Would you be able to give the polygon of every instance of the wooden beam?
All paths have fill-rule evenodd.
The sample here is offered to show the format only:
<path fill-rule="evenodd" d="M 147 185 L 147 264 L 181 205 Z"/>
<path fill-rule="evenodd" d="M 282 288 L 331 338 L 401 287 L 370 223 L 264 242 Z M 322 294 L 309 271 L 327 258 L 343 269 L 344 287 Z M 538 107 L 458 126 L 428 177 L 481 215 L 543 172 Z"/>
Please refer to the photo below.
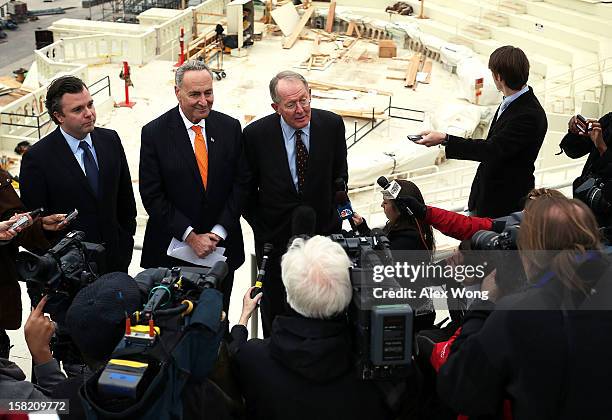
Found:
<path fill-rule="evenodd" d="M 336 1 L 332 0 L 329 7 L 328 12 L 325 30 L 326 32 L 331 33 L 332 31 L 335 15 Z"/>
<path fill-rule="evenodd" d="M 293 33 L 283 41 L 283 48 L 288 49 L 292 48 L 300 34 L 304 28 L 311 17 L 314 11 L 314 7 L 311 7 L 305 11 L 295 29 Z"/>
<path fill-rule="evenodd" d="M 405 87 L 411 87 L 415 85 L 417 72 L 418 72 L 420 64 L 421 54 L 414 54 L 411 59 L 408 66 L 405 79 Z"/>

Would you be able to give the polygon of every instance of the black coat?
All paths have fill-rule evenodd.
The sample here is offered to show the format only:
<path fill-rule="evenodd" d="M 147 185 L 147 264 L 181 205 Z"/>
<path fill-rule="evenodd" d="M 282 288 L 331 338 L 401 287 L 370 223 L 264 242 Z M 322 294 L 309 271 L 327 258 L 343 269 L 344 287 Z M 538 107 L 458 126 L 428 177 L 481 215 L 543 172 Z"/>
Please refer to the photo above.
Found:
<path fill-rule="evenodd" d="M 19 329 L 22 315 L 21 294 L 15 262 L 19 246 L 22 246 L 34 251 L 41 251 L 50 245 L 45 236 L 39 219 L 33 225 L 21 232 L 10 242 L 0 241 L 0 329 Z M 0 221 L 9 220 L 14 214 L 26 211 L 16 192 L 11 185 L 12 180 L 8 172 L 0 169 Z"/>
<path fill-rule="evenodd" d="M 136 208 L 130 173 L 121 140 L 115 131 L 97 127 L 90 135 L 96 152 L 99 169 L 100 193 L 96 197 L 59 127 L 32 146 L 23 157 L 20 174 L 21 199 L 28 209 L 44 207 L 46 214 L 68 213 L 76 208 L 80 214 L 70 225 L 68 229 L 85 231 L 87 242 L 104 243 L 106 250 L 106 272 L 126 271 L 130 263 L 133 249 L 133 237 L 136 227 Z"/>
<path fill-rule="evenodd" d="M 547 129 L 547 120 L 545 112 L 533 92 L 531 87 L 528 92 L 524 93 L 510 104 L 498 119 L 497 109 L 486 140 L 465 139 L 450 135 L 446 150 L 446 157 L 454 159 L 480 161 L 471 189 L 468 205 L 469 210 L 474 211 L 477 216 L 494 218 L 504 216 L 516 211 L 522 210 L 523 199 L 534 186 L 534 164 L 544 139 Z"/>
<path fill-rule="evenodd" d="M 577 159 L 589 154 L 586 162 L 581 175 L 574 183 L 574 188 L 580 185 L 582 179 L 592 174 L 598 176 L 604 176 L 608 178 L 612 178 L 612 150 L 609 148 L 612 147 L 612 111 L 599 119 L 602 129 L 602 133 L 604 141 L 608 147 L 607 151 L 601 156 L 594 144 L 589 137 L 581 136 L 568 132 L 561 141 L 560 147 L 567 156 L 573 159 Z"/>
<path fill-rule="evenodd" d="M 196 233 L 208 233 L 217 223 L 227 230 L 227 238 L 218 245 L 226 248 L 225 255 L 230 269 L 235 271 L 244 261 L 243 239 L 239 222 L 241 202 L 241 182 L 245 175 L 241 167 L 242 143 L 240 122 L 229 116 L 212 110 L 205 121 L 208 151 L 208 189 L 204 188 L 193 149 L 184 123 L 177 106 L 149 123 L 142 128 L 139 177 L 140 191 L 143 204 L 149 216 L 144 239 L 141 264 L 143 268 L 180 266 L 189 264 L 166 255 L 167 249 L 173 237 L 180 241 L 186 229 L 191 225 Z"/>
<path fill-rule="evenodd" d="M 607 351 L 612 345 L 612 336 L 608 333 L 612 328 L 612 272 L 606 259 L 583 265 L 583 277 L 595 283 L 596 293 L 585 299 L 583 294 L 568 292 L 557 278 L 552 278 L 542 287 L 535 287 L 502 299 L 495 305 L 489 302 L 482 304 L 474 303 L 465 318 L 461 333 L 452 346 L 449 358 L 438 373 L 438 395 L 455 411 L 471 416 L 500 414 L 503 400 L 510 400 L 513 419 L 574 419 L 579 418 L 600 419 L 609 418 L 612 408 L 610 378 L 612 374 L 612 361 L 607 355 Z M 561 309 L 562 305 L 576 310 L 567 310 L 565 318 Z M 494 308 L 490 315 L 486 309 Z"/>
<path fill-rule="evenodd" d="M 279 419 L 305 420 L 382 419 L 391 418 L 381 394 L 373 382 L 359 379 L 352 364 L 351 342 L 347 323 L 342 321 L 308 319 L 297 316 L 276 316 L 271 337 L 265 340 L 253 339 L 247 342 L 247 329 L 239 324 L 232 329 L 233 344 L 235 353 L 233 361 L 236 375 L 246 401 L 247 418 L 272 420 Z"/>
<path fill-rule="evenodd" d="M 293 210 L 300 205 L 309 205 L 316 211 L 316 233 L 326 235 L 339 232 L 341 228 L 341 222 L 334 203 L 334 180 L 341 177 L 348 183 L 347 153 L 344 124 L 341 117 L 328 111 L 312 109 L 308 166 L 303 194 L 298 194 L 292 180 L 282 133 L 279 114 L 271 114 L 245 127 L 244 134 L 246 155 L 252 175 L 249 199 L 243 215 L 254 230 L 255 240 L 259 242 L 270 242 L 285 246 L 291 235 L 291 215 Z"/>

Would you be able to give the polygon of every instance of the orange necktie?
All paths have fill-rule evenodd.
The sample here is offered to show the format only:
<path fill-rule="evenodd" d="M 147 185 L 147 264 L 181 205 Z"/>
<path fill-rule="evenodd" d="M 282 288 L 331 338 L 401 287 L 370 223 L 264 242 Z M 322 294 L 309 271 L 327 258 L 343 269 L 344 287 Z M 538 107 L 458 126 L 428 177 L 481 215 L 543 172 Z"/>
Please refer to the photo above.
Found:
<path fill-rule="evenodd" d="M 198 125 L 195 125 L 190 128 L 196 133 L 194 144 L 195 154 L 199 170 L 202 180 L 204 187 L 207 188 L 208 164 L 208 155 L 204 137 L 202 133 L 202 127 Z"/>

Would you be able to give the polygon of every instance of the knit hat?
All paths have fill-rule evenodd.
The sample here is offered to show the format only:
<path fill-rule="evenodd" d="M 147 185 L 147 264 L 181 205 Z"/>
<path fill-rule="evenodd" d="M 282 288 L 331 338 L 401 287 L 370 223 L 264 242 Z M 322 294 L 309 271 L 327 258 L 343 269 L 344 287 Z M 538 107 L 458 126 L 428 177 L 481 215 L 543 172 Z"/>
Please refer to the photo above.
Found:
<path fill-rule="evenodd" d="M 134 279 L 124 272 L 116 272 L 104 275 L 94 282 L 78 292 L 66 314 L 66 325 L 74 342 L 83 355 L 95 361 L 106 361 L 111 355 L 124 333 L 126 314 L 131 314 L 141 307 L 141 299 L 138 287 Z"/>

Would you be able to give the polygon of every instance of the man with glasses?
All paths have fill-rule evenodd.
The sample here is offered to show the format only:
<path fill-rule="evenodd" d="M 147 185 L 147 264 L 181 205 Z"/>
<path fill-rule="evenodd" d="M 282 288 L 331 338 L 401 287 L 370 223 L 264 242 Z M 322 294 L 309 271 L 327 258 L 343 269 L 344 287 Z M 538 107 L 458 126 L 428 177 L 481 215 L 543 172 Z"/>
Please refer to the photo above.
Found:
<path fill-rule="evenodd" d="M 336 180 L 348 181 L 347 154 L 344 123 L 341 117 L 331 112 L 310 108 L 311 99 L 309 85 L 302 75 L 291 71 L 283 71 L 271 79 L 269 87 L 275 113 L 254 122 L 244 129 L 245 152 L 252 174 L 249 200 L 242 214 L 254 230 L 257 260 L 261 261 L 264 243 L 271 243 L 274 247 L 266 267 L 266 276 L 263 283 L 262 322 L 265 337 L 269 335 L 274 317 L 284 312 L 286 297 L 280 274 L 280 258 L 287 248 L 288 240 L 296 233 L 295 226 L 312 224 L 312 227 L 302 226 L 310 234 L 327 235 L 341 231 L 341 221 L 335 208 L 334 197 Z M 315 220 L 310 224 L 293 216 L 303 210 L 305 206 L 313 210 Z"/>

